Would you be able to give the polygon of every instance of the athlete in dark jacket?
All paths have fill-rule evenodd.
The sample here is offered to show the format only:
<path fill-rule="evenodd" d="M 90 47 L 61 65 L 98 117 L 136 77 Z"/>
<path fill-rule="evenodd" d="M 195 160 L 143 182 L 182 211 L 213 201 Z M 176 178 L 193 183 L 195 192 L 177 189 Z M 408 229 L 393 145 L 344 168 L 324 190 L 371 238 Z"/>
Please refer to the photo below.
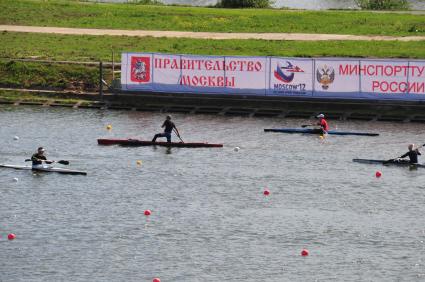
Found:
<path fill-rule="evenodd" d="M 49 162 L 44 154 L 45 150 L 43 147 L 39 147 L 36 153 L 32 155 L 31 159 L 33 167 L 35 165 L 42 165 L 43 162 L 49 163 Z"/>
<path fill-rule="evenodd" d="M 413 164 L 417 164 L 418 162 L 418 155 L 421 155 L 420 151 L 419 153 L 419 148 L 414 148 L 414 144 L 410 144 L 408 147 L 409 151 L 400 157 L 401 158 L 409 157 L 410 163 Z"/>
<path fill-rule="evenodd" d="M 167 115 L 166 119 L 161 127 L 164 128 L 164 131 L 165 132 L 156 134 L 152 140 L 152 142 L 156 142 L 156 139 L 160 137 L 165 137 L 167 138 L 167 142 L 171 142 L 171 135 L 173 130 L 175 130 L 176 134 L 180 137 L 180 135 L 177 128 L 173 122 L 171 120 L 171 116 L 169 115 Z"/>

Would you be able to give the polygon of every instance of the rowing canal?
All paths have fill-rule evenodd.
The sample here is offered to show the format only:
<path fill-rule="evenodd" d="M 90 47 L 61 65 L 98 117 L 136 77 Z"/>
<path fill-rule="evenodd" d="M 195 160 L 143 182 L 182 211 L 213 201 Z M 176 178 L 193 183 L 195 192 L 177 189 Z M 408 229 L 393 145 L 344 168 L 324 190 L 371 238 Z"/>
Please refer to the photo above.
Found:
<path fill-rule="evenodd" d="M 357 130 L 382 133 L 380 137 L 330 136 L 322 140 L 316 136 L 264 133 L 262 128 L 283 127 L 297 127 L 307 121 L 302 119 L 259 118 L 174 114 L 174 119 L 185 141 L 207 141 L 211 143 L 224 143 L 224 148 L 172 149 L 147 147 L 131 148 L 97 145 L 96 139 L 100 137 L 137 137 L 150 138 L 159 128 L 165 115 L 160 113 L 32 107 L 2 106 L 0 110 L 0 163 L 21 164 L 40 145 L 45 146 L 49 158 L 70 160 L 72 169 L 87 170 L 88 176 L 49 174 L 33 174 L 28 171 L 0 169 L 0 281 L 151 281 L 155 277 L 167 281 L 425 281 L 425 170 L 352 163 L 351 158 L 386 159 L 405 153 L 408 142 L 425 143 L 424 124 L 380 122 L 331 121 L 331 128 L 349 131 Z M 7 233 L 16 233 L 15 241 L 7 241 Z M 311 253 L 307 258 L 299 254 L 304 247 Z M 382 178 L 374 178 L 377 170 L 382 170 Z M 262 195 L 266 186 L 271 192 L 269 196 Z M 149 218 L 144 215 L 145 209 L 153 211 Z M 110 132 L 104 128 L 109 124 L 113 126 Z M 143 162 L 141 166 L 136 165 L 137 159 Z"/>

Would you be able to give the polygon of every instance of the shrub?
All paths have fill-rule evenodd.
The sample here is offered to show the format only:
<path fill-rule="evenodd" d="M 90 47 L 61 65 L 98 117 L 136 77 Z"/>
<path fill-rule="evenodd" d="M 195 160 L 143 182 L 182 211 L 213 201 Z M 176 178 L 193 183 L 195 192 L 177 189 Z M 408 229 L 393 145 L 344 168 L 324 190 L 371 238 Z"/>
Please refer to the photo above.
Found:
<path fill-rule="evenodd" d="M 356 0 L 356 1 L 358 5 L 361 9 L 370 10 L 405 10 L 409 8 L 409 4 L 407 0 Z"/>
<path fill-rule="evenodd" d="M 144 5 L 164 5 L 161 1 L 157 0 L 135 0 L 131 1 L 127 1 L 127 3 L 132 3 Z"/>
<path fill-rule="evenodd" d="M 273 1 L 269 0 L 222 0 L 217 3 L 216 7 L 225 8 L 270 8 L 273 3 Z"/>

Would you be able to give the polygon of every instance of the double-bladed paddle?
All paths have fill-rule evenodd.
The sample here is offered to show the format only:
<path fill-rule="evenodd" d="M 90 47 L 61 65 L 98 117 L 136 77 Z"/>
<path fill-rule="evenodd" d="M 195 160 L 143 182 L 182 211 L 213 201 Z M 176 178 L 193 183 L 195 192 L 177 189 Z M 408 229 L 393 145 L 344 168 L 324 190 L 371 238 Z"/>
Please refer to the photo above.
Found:
<path fill-rule="evenodd" d="M 315 126 L 311 124 L 304 124 L 306 125 L 301 125 L 302 129 L 303 128 L 310 126 Z"/>
<path fill-rule="evenodd" d="M 64 165 L 69 165 L 69 161 L 65 160 L 54 161 L 48 160 L 40 160 L 43 161 L 48 164 L 54 163 L 58 163 Z M 26 159 L 25 162 L 33 161 L 31 159 Z"/>
<path fill-rule="evenodd" d="M 303 128 L 311 126 L 318 126 L 320 125 L 310 124 L 305 124 L 300 126 Z M 325 130 L 324 132 L 326 132 Z"/>
<path fill-rule="evenodd" d="M 394 160 L 401 158 L 401 156 L 396 158 L 390 159 L 388 160 L 383 162 L 383 164 L 387 164 L 393 162 L 394 162 Z M 425 144 L 422 145 L 417 147 L 412 150 L 413 151 L 415 151 L 419 149 L 420 148 L 425 146 Z"/>
<path fill-rule="evenodd" d="M 321 126 L 318 124 L 305 124 L 300 126 L 303 128 L 311 126 Z"/>

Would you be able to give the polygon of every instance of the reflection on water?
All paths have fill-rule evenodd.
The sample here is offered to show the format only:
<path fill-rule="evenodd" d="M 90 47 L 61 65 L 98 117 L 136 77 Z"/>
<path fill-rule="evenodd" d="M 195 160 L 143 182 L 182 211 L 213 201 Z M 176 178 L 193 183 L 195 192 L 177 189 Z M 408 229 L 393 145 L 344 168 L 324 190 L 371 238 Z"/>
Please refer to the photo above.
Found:
<path fill-rule="evenodd" d="M 276 0 L 274 7 L 280 8 L 285 7 L 295 9 L 309 9 L 313 10 L 328 9 L 356 9 L 357 7 L 355 0 Z M 166 4 L 179 4 L 186 5 L 201 6 L 214 5 L 218 0 L 159 0 Z M 411 9 L 418 10 L 425 10 L 425 0 L 410 0 Z M 138 2 L 135 0 L 91 0 L 94 2 L 114 2 L 119 3 L 134 2 Z"/>

